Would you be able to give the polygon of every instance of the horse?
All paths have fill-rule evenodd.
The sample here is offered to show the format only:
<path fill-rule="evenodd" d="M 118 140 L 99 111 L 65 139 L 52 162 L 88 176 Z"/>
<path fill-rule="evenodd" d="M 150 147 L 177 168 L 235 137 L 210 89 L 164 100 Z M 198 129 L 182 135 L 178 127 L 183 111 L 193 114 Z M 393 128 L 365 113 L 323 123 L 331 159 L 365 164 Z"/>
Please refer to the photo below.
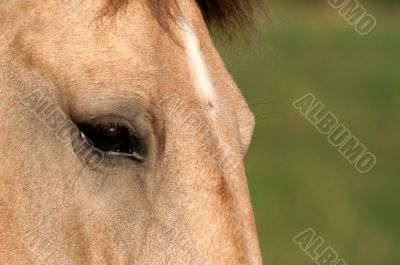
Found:
<path fill-rule="evenodd" d="M 68 264 L 83 265 L 128 264 L 260 265 L 262 261 L 243 160 L 250 144 L 255 123 L 254 117 L 244 97 L 227 70 L 212 40 L 212 27 L 219 34 L 229 36 L 251 25 L 258 5 L 252 0 L 37 0 L 8 0 L 0 3 L 0 264 L 12 265 L 35 264 Z"/>

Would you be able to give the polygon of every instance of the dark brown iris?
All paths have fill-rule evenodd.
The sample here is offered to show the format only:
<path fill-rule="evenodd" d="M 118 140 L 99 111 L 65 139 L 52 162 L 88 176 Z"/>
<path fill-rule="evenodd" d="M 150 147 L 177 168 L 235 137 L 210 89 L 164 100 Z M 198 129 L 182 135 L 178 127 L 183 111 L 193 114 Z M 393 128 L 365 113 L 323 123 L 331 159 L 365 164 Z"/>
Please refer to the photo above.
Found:
<path fill-rule="evenodd" d="M 119 155 L 125 155 L 135 157 L 139 159 L 143 158 L 144 152 L 144 148 L 142 140 L 138 137 L 132 133 L 130 129 L 124 125 L 116 122 L 106 121 L 91 121 L 87 122 L 78 124 L 80 130 L 84 137 L 86 141 L 96 148 L 104 152 Z"/>

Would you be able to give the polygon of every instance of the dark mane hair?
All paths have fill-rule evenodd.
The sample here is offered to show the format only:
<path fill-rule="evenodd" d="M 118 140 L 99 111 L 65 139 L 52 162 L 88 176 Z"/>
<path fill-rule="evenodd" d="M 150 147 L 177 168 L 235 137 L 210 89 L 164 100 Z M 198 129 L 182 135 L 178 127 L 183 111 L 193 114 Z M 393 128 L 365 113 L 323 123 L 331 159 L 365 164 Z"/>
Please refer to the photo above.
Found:
<path fill-rule="evenodd" d="M 262 9 L 259 0 L 192 0 L 196 1 L 208 26 L 212 26 L 226 33 L 231 36 L 236 34 L 239 31 L 245 30 L 253 27 L 255 12 Z M 174 14 L 178 10 L 176 0 L 147 0 L 147 3 L 155 17 L 165 29 L 169 29 L 169 21 L 174 19 Z M 119 10 L 128 5 L 130 0 L 108 0 L 108 4 L 104 9 L 102 13 L 105 15 L 115 15 Z"/>
<path fill-rule="evenodd" d="M 257 9 L 261 9 L 261 5 L 258 0 L 196 0 L 200 8 L 204 18 L 208 25 L 215 26 L 228 34 L 232 34 L 236 31 L 240 31 L 245 29 L 254 26 L 254 17 Z"/>

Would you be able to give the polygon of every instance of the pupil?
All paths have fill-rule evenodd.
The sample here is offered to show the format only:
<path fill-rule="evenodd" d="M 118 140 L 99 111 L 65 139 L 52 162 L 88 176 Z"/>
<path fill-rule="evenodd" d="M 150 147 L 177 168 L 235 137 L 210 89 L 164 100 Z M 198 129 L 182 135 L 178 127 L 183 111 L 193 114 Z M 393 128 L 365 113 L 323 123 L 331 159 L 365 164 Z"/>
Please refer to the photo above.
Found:
<path fill-rule="evenodd" d="M 103 131 L 103 129 L 100 129 L 100 133 L 103 133 L 106 135 L 104 136 L 112 137 L 114 138 L 123 136 L 124 132 L 124 128 L 123 128 L 119 126 L 114 126 L 114 125 L 107 128 Z"/>
<path fill-rule="evenodd" d="M 107 125 L 103 126 L 98 126 L 100 127 L 97 132 L 96 138 L 99 140 L 94 143 L 96 143 L 107 151 L 122 152 L 126 152 L 130 150 L 129 141 L 129 132 L 123 127 L 116 125 Z"/>

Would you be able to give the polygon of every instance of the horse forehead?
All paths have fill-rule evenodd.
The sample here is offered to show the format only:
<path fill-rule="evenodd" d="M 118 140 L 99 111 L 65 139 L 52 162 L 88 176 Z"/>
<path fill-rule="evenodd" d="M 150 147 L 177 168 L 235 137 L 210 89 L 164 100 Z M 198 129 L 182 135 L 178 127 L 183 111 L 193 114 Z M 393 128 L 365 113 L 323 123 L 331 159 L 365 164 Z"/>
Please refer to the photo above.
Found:
<path fill-rule="evenodd" d="M 148 9 L 138 2 L 133 1 L 126 12 L 118 13 L 114 19 L 108 17 L 99 20 L 95 18 L 100 6 L 91 10 L 91 16 L 79 11 L 80 6 L 76 6 L 74 10 L 69 10 L 68 3 L 62 4 L 66 10 L 61 9 L 60 4 L 51 4 L 52 9 L 56 9 L 55 17 L 50 14 L 41 15 L 35 21 L 35 27 L 28 27 L 24 42 L 24 37 L 17 40 L 22 42 L 19 46 L 27 52 L 33 52 L 33 59 L 44 60 L 53 60 L 49 64 L 61 63 L 69 65 L 76 63 L 86 67 L 91 74 L 96 73 L 95 68 L 103 68 L 103 77 L 117 69 L 118 73 L 135 71 L 143 77 L 149 74 L 159 73 L 163 66 L 161 60 L 168 61 L 169 68 L 173 68 L 177 73 L 182 72 L 182 66 L 192 67 L 192 77 L 196 77 L 202 87 L 211 88 L 207 73 L 207 68 L 203 58 L 203 53 L 200 49 L 199 39 L 203 37 L 197 34 L 201 15 L 194 4 L 182 4 L 182 13 L 188 23 L 176 25 L 172 34 L 176 36 L 185 49 L 176 45 L 172 39 L 170 34 L 165 32 L 159 25 Z M 82 1 L 83 5 L 87 2 L 97 2 L 95 1 Z M 60 16 L 65 16 L 60 19 L 53 19 Z M 195 76 L 194 72 L 203 73 Z M 109 76 L 116 77 L 115 72 Z M 147 72 L 142 75 L 140 71 Z M 169 69 L 165 66 L 162 70 Z"/>
<path fill-rule="evenodd" d="M 135 90 L 140 93 L 158 97 L 162 97 L 171 92 L 185 94 L 194 100 L 212 107 L 223 102 L 232 106 L 230 100 L 236 100 L 226 96 L 237 89 L 216 53 L 199 9 L 194 1 L 180 1 L 181 17 L 174 24 L 172 35 L 163 29 L 142 1 L 132 1 L 124 12 L 119 13 L 112 19 L 108 17 L 97 26 L 89 24 L 95 22 L 94 18 L 99 9 L 92 11 L 91 17 L 79 11 L 77 6 L 73 14 L 70 10 L 57 10 L 58 14 L 65 12 L 65 21 L 53 21 L 61 26 L 49 24 L 52 18 L 44 19 L 43 24 L 44 30 L 30 30 L 33 36 L 26 39 L 24 44 L 18 45 L 24 49 L 35 50 L 32 59 L 39 61 L 39 65 L 47 65 L 51 68 L 62 70 L 55 75 L 68 75 L 67 81 L 76 83 L 67 89 L 75 88 L 79 90 L 84 83 L 99 83 L 111 85 L 106 92 L 116 94 L 123 90 Z M 60 3 L 56 4 L 52 3 L 53 7 L 59 7 Z M 219 97 L 219 92 L 224 93 L 224 97 Z M 180 45 L 175 42 L 174 35 Z M 94 86 L 93 90 L 99 89 Z"/>

